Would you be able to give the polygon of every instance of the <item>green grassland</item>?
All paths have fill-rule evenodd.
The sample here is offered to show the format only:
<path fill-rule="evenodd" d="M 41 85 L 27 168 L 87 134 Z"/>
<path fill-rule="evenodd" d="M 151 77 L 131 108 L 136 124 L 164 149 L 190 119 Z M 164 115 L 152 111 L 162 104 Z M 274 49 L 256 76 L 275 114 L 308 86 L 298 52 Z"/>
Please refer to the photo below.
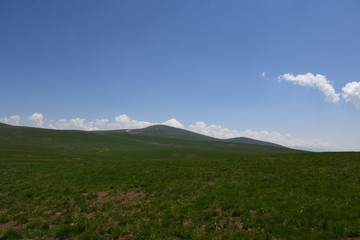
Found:
<path fill-rule="evenodd" d="M 141 130 L 85 132 L 79 131 L 59 131 L 1 125 L 0 133 L 0 239 L 117 239 L 124 240 L 147 239 L 337 239 L 360 239 L 360 153 L 307 153 L 261 142 L 244 143 L 228 140 L 218 140 L 180 130 L 159 126 Z"/>

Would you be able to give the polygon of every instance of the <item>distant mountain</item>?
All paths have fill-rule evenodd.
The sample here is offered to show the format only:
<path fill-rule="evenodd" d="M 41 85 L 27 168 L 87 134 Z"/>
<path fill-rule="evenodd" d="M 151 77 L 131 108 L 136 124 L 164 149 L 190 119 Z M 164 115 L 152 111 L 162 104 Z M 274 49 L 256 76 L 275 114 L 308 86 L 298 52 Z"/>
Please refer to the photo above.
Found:
<path fill-rule="evenodd" d="M 109 132 L 115 133 L 114 132 L 122 134 L 132 134 L 144 136 L 148 136 L 165 138 L 174 139 L 181 139 L 195 141 L 223 141 L 227 142 L 249 144 L 266 146 L 279 147 L 284 147 L 284 146 L 270 142 L 262 141 L 244 137 L 240 137 L 227 139 L 220 139 L 212 137 L 207 136 L 186 130 L 164 125 L 155 125 L 140 129 L 113 130 L 105 131 L 99 131 L 102 132 L 106 132 L 111 133 Z"/>
<path fill-rule="evenodd" d="M 63 130 L 41 129 L 40 128 L 13 126 L 5 124 L 0 124 L 0 159 L 9 159 L 13 158 L 20 159 L 28 158 L 43 159 L 51 159 L 55 158 L 66 159 L 91 159 L 95 160 L 118 159 L 162 159 L 167 158 L 171 159 L 192 158 L 226 158 L 252 154 L 268 154 L 291 153 L 301 152 L 302 151 L 287 148 L 279 145 L 245 138 L 238 138 L 225 140 L 213 138 L 182 129 L 161 125 L 156 125 L 141 129 L 97 131 Z"/>
<path fill-rule="evenodd" d="M 277 147 L 284 147 L 284 146 L 277 144 L 269 142 L 252 139 L 251 138 L 241 137 L 226 139 L 224 140 L 212 137 L 207 136 L 186 130 L 168 126 L 164 125 L 155 125 L 146 128 L 140 129 L 129 130 L 125 130 L 126 133 L 133 134 L 137 134 L 147 136 L 152 136 L 168 138 L 181 139 L 203 141 L 218 141 L 220 140 L 228 142 L 248 144 Z"/>
<path fill-rule="evenodd" d="M 149 136 L 165 138 L 176 139 L 180 139 L 196 141 L 218 141 L 218 139 L 193 132 L 186 130 L 168 126 L 164 125 L 154 125 L 141 129 L 137 129 L 129 130 L 125 131 L 130 134 L 136 134 L 145 136 Z"/>

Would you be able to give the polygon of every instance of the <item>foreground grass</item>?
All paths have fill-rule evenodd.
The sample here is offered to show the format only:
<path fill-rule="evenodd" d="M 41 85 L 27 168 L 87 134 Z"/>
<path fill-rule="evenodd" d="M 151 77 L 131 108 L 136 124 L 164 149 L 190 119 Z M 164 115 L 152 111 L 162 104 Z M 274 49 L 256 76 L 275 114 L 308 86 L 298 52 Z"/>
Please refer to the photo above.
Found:
<path fill-rule="evenodd" d="M 29 160 L 23 159 L 0 159 L 0 239 L 121 239 L 125 240 L 140 239 L 360 239 L 360 153 L 307 153 L 303 154 L 248 156 L 242 156 L 235 158 L 221 159 L 105 160 L 73 160 L 55 159 Z"/>

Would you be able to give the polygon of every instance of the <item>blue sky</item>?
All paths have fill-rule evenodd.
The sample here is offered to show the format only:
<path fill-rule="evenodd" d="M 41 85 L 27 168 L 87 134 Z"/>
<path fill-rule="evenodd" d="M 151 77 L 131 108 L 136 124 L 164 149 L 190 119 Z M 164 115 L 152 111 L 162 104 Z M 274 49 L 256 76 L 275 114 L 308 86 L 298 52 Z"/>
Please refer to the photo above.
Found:
<path fill-rule="evenodd" d="M 294 1 L 290 0 L 218 1 L 168 1 L 14 1 L 6 0 L 0 2 L 0 121 L 12 124 L 58 128 L 103 129 L 147 126 L 156 123 L 165 123 L 217 137 L 247 136 L 279 143 L 289 146 L 329 150 L 360 150 L 360 2 L 356 0 L 334 1 Z"/>

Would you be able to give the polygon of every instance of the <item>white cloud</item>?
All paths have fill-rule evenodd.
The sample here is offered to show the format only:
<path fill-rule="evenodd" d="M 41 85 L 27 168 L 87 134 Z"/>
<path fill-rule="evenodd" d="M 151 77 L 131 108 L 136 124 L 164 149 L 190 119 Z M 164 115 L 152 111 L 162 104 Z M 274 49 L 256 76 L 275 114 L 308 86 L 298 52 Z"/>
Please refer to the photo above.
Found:
<path fill-rule="evenodd" d="M 92 122 L 94 126 L 106 126 L 106 124 L 110 121 L 107 119 L 96 119 L 96 120 Z"/>
<path fill-rule="evenodd" d="M 333 149 L 335 146 L 321 140 L 313 139 L 308 140 L 295 138 L 289 134 L 285 134 L 277 132 L 246 130 L 242 132 L 224 127 L 220 125 L 208 125 L 202 121 L 197 122 L 186 127 L 183 126 L 180 122 L 173 118 L 161 123 L 150 123 L 152 122 L 134 120 L 125 114 L 115 117 L 113 121 L 104 118 L 91 121 L 87 121 L 85 118 L 80 118 L 53 120 L 45 119 L 42 113 L 35 113 L 27 118 L 31 123 L 32 126 L 56 129 L 67 129 L 90 130 L 128 129 L 140 128 L 144 128 L 152 125 L 161 124 L 184 129 L 199 133 L 205 135 L 221 139 L 225 139 L 239 137 L 246 137 L 258 140 L 267 141 L 290 147 L 314 148 L 321 149 Z M 18 114 L 10 117 L 0 118 L 0 120 L 6 123 L 19 125 L 21 117 Z"/>
<path fill-rule="evenodd" d="M 113 121 L 106 119 L 97 119 L 93 121 L 88 121 L 84 118 L 62 119 L 56 121 L 45 119 L 42 114 L 35 113 L 28 118 L 32 122 L 34 126 L 41 127 L 45 127 L 55 129 L 71 129 L 88 130 L 86 131 L 94 130 L 117 129 L 129 129 L 144 128 L 152 125 L 161 124 L 179 128 L 185 128 L 180 122 L 173 118 L 161 123 L 150 123 L 152 122 L 134 120 L 125 114 L 120 115 L 115 117 Z"/>
<path fill-rule="evenodd" d="M 301 86 L 306 86 L 315 87 L 319 89 L 325 96 L 325 101 L 329 102 L 337 103 L 340 99 L 340 94 L 335 92 L 335 91 L 329 80 L 324 76 L 320 74 L 315 75 L 311 73 L 301 74 L 294 76 L 293 74 L 285 73 L 287 74 L 280 75 L 277 80 L 284 80 L 292 82 Z"/>
<path fill-rule="evenodd" d="M 34 114 L 28 117 L 28 121 L 29 120 L 34 123 L 36 127 L 43 127 L 44 121 L 44 119 L 43 114 L 39 113 L 34 113 Z"/>
<path fill-rule="evenodd" d="M 262 72 L 261 76 L 264 77 L 266 76 L 266 72 Z"/>
<path fill-rule="evenodd" d="M 155 124 L 149 123 L 151 122 L 133 120 L 125 114 L 123 114 L 116 117 L 115 118 L 115 122 L 109 124 L 109 126 L 119 128 L 129 129 L 138 128 L 144 128 Z"/>
<path fill-rule="evenodd" d="M 219 125 L 208 125 L 204 122 L 198 122 L 189 126 L 188 130 L 199 133 L 205 135 L 217 138 L 224 139 L 239 137 L 245 137 L 263 141 L 266 141 L 290 147 L 316 148 L 329 149 L 335 147 L 334 145 L 324 141 L 317 139 L 312 139 L 308 140 L 296 138 L 293 137 L 289 134 L 285 134 L 273 131 L 274 132 L 264 131 L 260 131 L 246 130 L 242 132 L 225 128 Z"/>
<path fill-rule="evenodd" d="M 351 83 L 347 83 L 342 89 L 343 93 L 342 94 L 343 98 L 348 102 L 350 102 L 354 104 L 356 108 L 360 110 L 360 82 L 349 82 Z"/>
<path fill-rule="evenodd" d="M 7 124 L 16 125 L 20 125 L 21 116 L 18 115 L 14 115 L 9 117 L 0 118 L 0 122 L 2 122 Z"/>
<path fill-rule="evenodd" d="M 188 129 L 188 130 L 199 133 L 205 135 L 217 138 L 222 138 L 220 139 L 239 137 L 240 135 L 240 133 L 239 132 L 235 130 L 231 130 L 227 128 L 225 128 L 219 125 L 208 125 L 204 122 L 200 121 L 202 122 L 197 122 L 194 124 L 189 126 Z"/>
<path fill-rule="evenodd" d="M 168 121 L 161 123 L 164 125 L 165 125 L 178 128 L 184 129 L 184 127 L 180 122 L 173 118 L 171 119 L 168 120 Z"/>
<path fill-rule="evenodd" d="M 145 121 L 139 121 L 131 119 L 130 117 L 125 114 L 123 114 L 116 117 L 114 122 L 107 124 L 110 127 L 122 128 L 129 129 L 140 128 L 144 128 L 153 125 L 161 124 L 179 128 L 184 128 L 184 127 L 180 122 L 173 118 L 161 123 L 153 123 Z"/>
<path fill-rule="evenodd" d="M 82 118 L 75 118 L 73 119 L 68 120 L 66 119 L 62 119 L 55 122 L 50 120 L 46 120 L 46 125 L 48 128 L 57 129 L 74 129 L 85 130 L 89 131 L 94 130 L 106 129 L 108 125 L 109 120 L 107 119 L 97 119 L 93 121 L 86 121 L 86 119 Z"/>
<path fill-rule="evenodd" d="M 75 118 L 71 119 L 62 119 L 55 121 L 44 119 L 44 126 L 49 128 L 56 129 L 74 129 L 90 131 L 93 130 L 98 130 L 102 128 L 102 127 L 106 127 L 106 123 L 110 120 L 104 119 L 97 119 L 94 121 L 87 121 L 86 119 L 82 118 Z"/>
<path fill-rule="evenodd" d="M 270 142 L 279 144 L 285 146 L 297 148 L 298 147 L 307 148 L 320 149 L 330 149 L 336 147 L 335 145 L 319 139 L 302 139 L 296 138 L 289 134 L 285 133 L 281 133 L 274 131 L 270 132 L 265 130 L 261 131 L 257 131 L 247 130 L 241 133 L 242 137 L 246 137 L 258 140 Z"/>

